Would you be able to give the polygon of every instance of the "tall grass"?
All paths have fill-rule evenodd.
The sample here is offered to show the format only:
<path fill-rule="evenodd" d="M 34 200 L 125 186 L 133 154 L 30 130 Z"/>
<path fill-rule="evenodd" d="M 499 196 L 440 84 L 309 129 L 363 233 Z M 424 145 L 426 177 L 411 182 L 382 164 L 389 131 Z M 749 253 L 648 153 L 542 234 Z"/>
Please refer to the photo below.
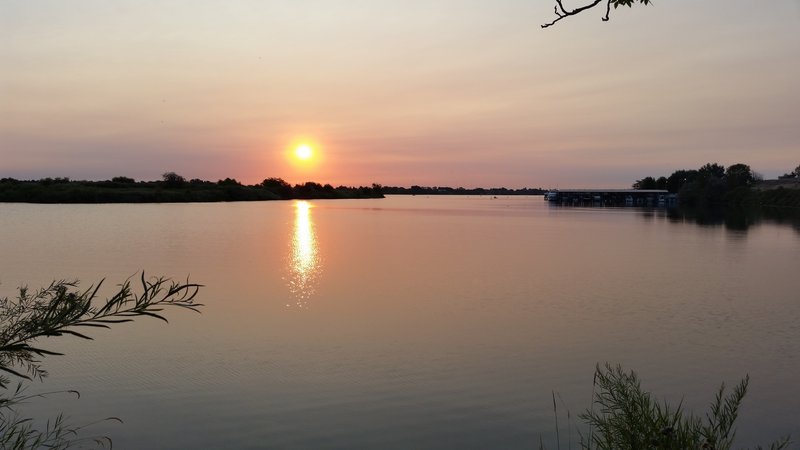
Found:
<path fill-rule="evenodd" d="M 699 449 L 706 450 L 729 450 L 733 448 L 736 431 L 735 426 L 740 407 L 748 389 L 749 376 L 745 377 L 727 394 L 724 382 L 717 392 L 706 414 L 702 418 L 684 409 L 682 402 L 675 406 L 655 400 L 652 394 L 643 390 L 638 375 L 633 371 L 626 371 L 619 365 L 605 364 L 596 368 L 593 385 L 592 404 L 579 417 L 589 431 L 584 435 L 579 430 L 580 448 L 590 450 L 633 450 L 648 449 L 671 450 Z M 791 442 L 787 437 L 770 444 L 766 447 L 759 446 L 755 448 L 776 450 L 787 448 Z M 559 416 L 554 393 L 554 415 Z M 557 445 L 560 450 L 560 438 L 557 438 Z"/>

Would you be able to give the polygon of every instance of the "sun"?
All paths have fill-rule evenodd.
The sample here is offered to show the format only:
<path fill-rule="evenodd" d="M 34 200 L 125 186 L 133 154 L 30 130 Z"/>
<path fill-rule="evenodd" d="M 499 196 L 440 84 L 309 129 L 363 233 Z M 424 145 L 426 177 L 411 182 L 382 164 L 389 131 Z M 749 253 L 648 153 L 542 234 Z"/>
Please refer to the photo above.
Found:
<path fill-rule="evenodd" d="M 294 153 L 297 158 L 304 161 L 310 160 L 313 156 L 313 150 L 311 146 L 307 144 L 299 144 L 295 149 Z"/>
<path fill-rule="evenodd" d="M 283 149 L 283 156 L 293 171 L 302 172 L 306 176 L 316 172 L 326 160 L 325 147 L 317 140 L 308 136 L 302 136 L 291 140 Z"/>

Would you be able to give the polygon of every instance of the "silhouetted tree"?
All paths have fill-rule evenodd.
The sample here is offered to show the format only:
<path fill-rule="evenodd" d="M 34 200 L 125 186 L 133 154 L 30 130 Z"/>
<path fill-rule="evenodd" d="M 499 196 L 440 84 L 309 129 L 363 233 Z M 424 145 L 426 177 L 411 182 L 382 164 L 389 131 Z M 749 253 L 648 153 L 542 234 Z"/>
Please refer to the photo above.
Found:
<path fill-rule="evenodd" d="M 54 184 L 67 184 L 71 181 L 69 177 L 58 177 L 52 178 L 48 177 L 40 180 L 39 179 L 39 183 L 45 186 L 51 185 Z"/>
<path fill-rule="evenodd" d="M 135 181 L 133 178 L 122 176 L 112 177 L 111 181 L 116 183 L 120 183 L 129 184 L 135 183 Z"/>
<path fill-rule="evenodd" d="M 638 180 L 632 185 L 633 189 L 641 190 L 645 190 L 656 189 L 656 180 L 651 175 L 640 180 Z"/>
<path fill-rule="evenodd" d="M 703 193 L 702 202 L 706 204 L 722 204 L 727 190 L 726 181 L 718 177 L 714 176 L 709 179 L 705 186 L 705 189 Z"/>
<path fill-rule="evenodd" d="M 319 198 L 324 190 L 323 186 L 318 183 L 309 181 L 303 184 L 299 184 L 294 186 L 294 192 L 297 197 L 303 199 Z"/>
<path fill-rule="evenodd" d="M 277 195 L 282 198 L 287 199 L 293 197 L 293 190 L 290 184 L 285 181 L 281 178 L 268 178 L 262 181 L 261 186 L 265 189 Z"/>
<path fill-rule="evenodd" d="M 241 186 L 240 182 L 233 178 L 226 178 L 223 180 L 218 180 L 217 184 L 221 186 Z"/>
<path fill-rule="evenodd" d="M 724 179 L 725 175 L 725 167 L 719 164 L 715 163 L 707 163 L 698 170 L 698 175 L 700 180 L 704 182 L 708 181 L 713 177 L 720 179 Z"/>
<path fill-rule="evenodd" d="M 726 170 L 725 177 L 728 189 L 733 189 L 744 186 L 746 187 L 751 185 L 754 180 L 754 176 L 749 165 L 739 163 L 729 166 Z"/>
<path fill-rule="evenodd" d="M 576 15 L 582 12 L 593 8 L 599 5 L 604 4 L 606 8 L 605 14 L 601 19 L 608 22 L 612 5 L 615 9 L 621 6 L 626 6 L 631 7 L 636 3 L 647 5 L 653 2 L 650 0 L 593 0 L 589 3 L 583 5 L 572 9 L 565 8 L 562 0 L 555 0 L 556 3 L 554 11 L 557 17 L 552 21 L 544 24 L 540 27 L 545 28 L 553 25 L 559 21 L 567 17 Z"/>
<path fill-rule="evenodd" d="M 667 178 L 667 185 L 666 189 L 671 193 L 678 193 L 685 184 L 692 181 L 696 178 L 697 174 L 697 170 L 677 170 Z"/>
<path fill-rule="evenodd" d="M 800 178 L 800 165 L 798 165 L 794 170 L 779 176 L 778 175 L 778 179 L 787 179 Z"/>
<path fill-rule="evenodd" d="M 187 183 L 184 177 L 174 172 L 167 172 L 162 175 L 162 177 L 165 187 L 170 188 L 178 188 L 182 187 Z"/>
<path fill-rule="evenodd" d="M 702 206 L 722 204 L 727 190 L 725 175 L 725 168 L 717 163 L 707 163 L 696 171 L 689 171 L 694 173 L 691 179 L 687 179 L 680 188 L 678 192 L 681 203 L 692 206 Z"/>

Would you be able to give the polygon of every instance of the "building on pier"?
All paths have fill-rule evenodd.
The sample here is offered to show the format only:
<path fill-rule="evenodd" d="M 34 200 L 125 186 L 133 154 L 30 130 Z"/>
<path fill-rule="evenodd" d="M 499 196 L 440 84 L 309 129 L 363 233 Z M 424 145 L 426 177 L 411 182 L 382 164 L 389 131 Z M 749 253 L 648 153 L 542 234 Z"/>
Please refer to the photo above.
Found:
<path fill-rule="evenodd" d="M 652 207 L 671 207 L 677 205 L 677 194 L 671 194 L 666 190 L 605 189 L 559 189 L 547 191 L 544 196 L 545 200 L 560 205 L 591 206 L 629 206 Z"/>

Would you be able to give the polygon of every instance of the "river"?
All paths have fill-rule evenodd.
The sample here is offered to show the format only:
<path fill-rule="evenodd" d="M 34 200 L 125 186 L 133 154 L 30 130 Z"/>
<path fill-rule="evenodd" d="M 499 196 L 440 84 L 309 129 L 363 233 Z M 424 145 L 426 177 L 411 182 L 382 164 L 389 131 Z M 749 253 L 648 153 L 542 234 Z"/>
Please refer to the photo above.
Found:
<path fill-rule="evenodd" d="M 739 418 L 739 445 L 754 445 L 791 433 L 800 440 L 800 274 L 800 228 L 795 221 L 764 221 L 710 224 L 668 215 L 664 210 L 551 207 L 539 197 L 391 196 L 387 199 L 243 203 L 63 205 L 0 204 L 0 296 L 14 297 L 17 286 L 40 287 L 55 279 L 80 279 L 84 288 L 105 278 L 102 294 L 140 271 L 201 283 L 202 314 L 177 309 L 165 311 L 170 323 L 146 318 L 92 333 L 94 342 L 65 337 L 40 342 L 45 348 L 67 354 L 44 359 L 50 377 L 29 387 L 29 393 L 67 389 L 80 390 L 80 399 L 58 394 L 30 401 L 24 412 L 46 418 L 62 411 L 77 425 L 116 415 L 124 424 L 106 421 L 90 426 L 85 433 L 111 436 L 116 448 L 536 448 L 540 440 L 555 449 L 554 391 L 557 395 L 561 445 L 567 448 L 567 409 L 571 416 L 572 444 L 576 449 L 575 416 L 590 405 L 594 365 L 609 361 L 637 371 L 656 398 L 679 402 L 703 415 L 721 381 L 731 386 L 748 373 L 752 381 Z"/>

